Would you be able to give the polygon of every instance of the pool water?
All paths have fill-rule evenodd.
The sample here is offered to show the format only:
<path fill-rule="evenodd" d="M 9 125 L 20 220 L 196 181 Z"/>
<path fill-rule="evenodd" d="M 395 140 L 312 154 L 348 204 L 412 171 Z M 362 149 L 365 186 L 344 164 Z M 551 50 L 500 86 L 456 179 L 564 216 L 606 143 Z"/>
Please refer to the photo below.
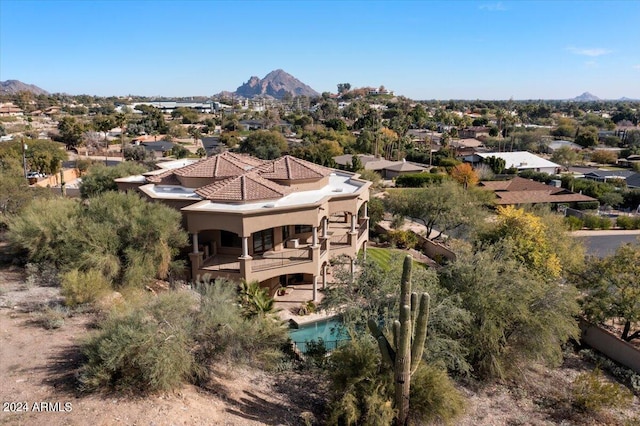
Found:
<path fill-rule="evenodd" d="M 304 353 L 306 350 L 306 342 L 317 341 L 322 339 L 327 350 L 335 349 L 339 343 L 349 340 L 349 336 L 346 330 L 343 326 L 340 318 L 331 318 L 329 319 L 301 325 L 297 328 L 292 328 L 289 332 L 291 340 L 295 342 L 297 347 Z"/>

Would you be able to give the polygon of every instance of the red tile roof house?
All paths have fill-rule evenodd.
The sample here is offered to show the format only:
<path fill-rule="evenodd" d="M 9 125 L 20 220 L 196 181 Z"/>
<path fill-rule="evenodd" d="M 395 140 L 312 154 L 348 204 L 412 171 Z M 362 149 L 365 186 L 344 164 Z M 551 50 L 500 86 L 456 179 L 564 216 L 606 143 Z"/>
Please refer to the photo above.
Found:
<path fill-rule="evenodd" d="M 580 203 L 597 201 L 596 199 L 588 196 L 572 192 L 566 189 L 519 177 L 505 181 L 483 181 L 479 183 L 481 188 L 494 191 L 496 196 L 495 205 L 503 205 L 544 204 L 568 204 L 571 208 Z"/>
<path fill-rule="evenodd" d="M 278 287 L 300 282 L 312 283 L 314 301 L 320 284 L 325 288 L 327 281 L 327 268 L 331 259 L 339 255 L 351 257 L 352 267 L 359 250 L 366 251 L 369 223 L 367 210 L 370 182 L 359 179 L 356 174 L 327 168 L 290 156 L 268 161 L 230 152 L 224 153 L 194 162 L 183 161 L 174 163 L 175 167 L 149 173 L 143 176 L 132 176 L 115 180 L 120 190 L 137 189 L 150 200 L 167 204 L 181 211 L 184 225 L 191 236 L 192 246 L 190 254 L 192 277 L 197 278 L 209 274 L 211 278 L 224 277 L 236 280 L 258 281 L 273 293 Z"/>

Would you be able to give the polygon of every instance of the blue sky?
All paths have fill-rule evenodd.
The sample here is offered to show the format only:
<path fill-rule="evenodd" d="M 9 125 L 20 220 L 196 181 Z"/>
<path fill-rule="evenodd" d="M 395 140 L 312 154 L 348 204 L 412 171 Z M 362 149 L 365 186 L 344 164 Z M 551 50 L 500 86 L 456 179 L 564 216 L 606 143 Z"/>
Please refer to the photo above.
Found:
<path fill-rule="evenodd" d="M 0 80 L 17 79 L 49 91 L 105 96 L 114 95 L 177 96 L 210 95 L 226 90 L 234 90 L 253 75 L 261 77 L 280 67 L 318 91 L 336 91 L 336 84 L 348 82 L 354 87 L 383 85 L 401 95 L 416 99 L 565 99 L 588 91 L 602 98 L 640 97 L 640 1 L 488 1 L 228 1 L 56 1 L 0 0 Z"/>

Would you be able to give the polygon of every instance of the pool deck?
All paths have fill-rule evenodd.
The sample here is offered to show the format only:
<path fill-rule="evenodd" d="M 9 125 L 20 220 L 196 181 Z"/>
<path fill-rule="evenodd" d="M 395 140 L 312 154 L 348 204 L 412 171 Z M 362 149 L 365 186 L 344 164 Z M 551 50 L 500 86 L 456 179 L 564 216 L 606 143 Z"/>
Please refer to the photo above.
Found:
<path fill-rule="evenodd" d="M 292 312 L 304 304 L 313 299 L 313 283 L 302 283 L 287 286 L 287 294 L 281 296 L 277 295 L 274 296 L 275 302 L 275 308 L 278 312 L 279 317 L 284 321 L 294 321 L 296 324 L 301 325 L 320 321 L 337 315 L 337 312 L 323 310 L 318 312 L 306 315 L 297 315 Z M 327 280 L 327 289 L 334 283 L 333 277 L 334 267 L 330 266 L 328 269 Z M 319 282 L 317 296 L 316 305 L 320 304 L 324 297 L 321 281 Z"/>
<path fill-rule="evenodd" d="M 298 308 L 309 301 L 313 299 L 313 287 L 312 283 L 302 283 L 296 285 L 288 286 L 289 293 L 281 296 L 275 295 L 275 307 L 278 312 L 279 317 L 284 321 L 293 321 L 299 325 L 306 324 L 322 320 L 336 315 L 338 313 L 323 310 L 318 312 L 302 316 L 294 314 L 292 311 Z M 317 305 L 325 298 L 320 285 L 319 285 L 316 304 Z"/>

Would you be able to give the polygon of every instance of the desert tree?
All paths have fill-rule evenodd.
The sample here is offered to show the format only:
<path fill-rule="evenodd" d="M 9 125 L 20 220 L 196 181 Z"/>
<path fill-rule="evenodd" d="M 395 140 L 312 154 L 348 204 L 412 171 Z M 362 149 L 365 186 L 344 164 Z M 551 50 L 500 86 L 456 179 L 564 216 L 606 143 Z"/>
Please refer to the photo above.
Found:
<path fill-rule="evenodd" d="M 485 214 L 483 207 L 483 200 L 474 192 L 465 190 L 458 183 L 450 181 L 444 181 L 440 184 L 434 184 L 427 187 L 416 189 L 411 188 L 392 191 L 386 201 L 388 210 L 395 215 L 406 217 L 425 226 L 426 230 L 425 237 L 434 240 L 439 238 L 444 234 L 450 236 L 459 236 L 467 234 L 473 230 L 477 222 L 481 221 Z"/>
<path fill-rule="evenodd" d="M 577 337 L 578 331 L 575 316 L 578 312 L 575 287 L 568 285 L 560 285 L 558 281 L 541 279 L 538 273 L 529 269 L 522 261 L 511 254 L 519 250 L 510 240 L 501 240 L 491 245 L 459 251 L 457 260 L 445 266 L 438 274 L 441 284 L 453 295 L 459 296 L 462 300 L 461 306 L 469 312 L 472 318 L 464 333 L 463 345 L 469 352 L 468 359 L 476 376 L 482 380 L 506 377 L 524 363 L 541 359 L 551 364 L 559 362 L 562 356 L 562 346 L 568 339 Z"/>
<path fill-rule="evenodd" d="M 578 288 L 582 291 L 581 302 L 582 308 L 587 318 L 595 323 L 603 323 L 607 321 L 620 321 L 623 325 L 621 339 L 628 341 L 640 338 L 640 285 L 640 243 L 621 245 L 614 254 L 601 259 L 591 258 L 583 272 L 575 276 Z"/>

